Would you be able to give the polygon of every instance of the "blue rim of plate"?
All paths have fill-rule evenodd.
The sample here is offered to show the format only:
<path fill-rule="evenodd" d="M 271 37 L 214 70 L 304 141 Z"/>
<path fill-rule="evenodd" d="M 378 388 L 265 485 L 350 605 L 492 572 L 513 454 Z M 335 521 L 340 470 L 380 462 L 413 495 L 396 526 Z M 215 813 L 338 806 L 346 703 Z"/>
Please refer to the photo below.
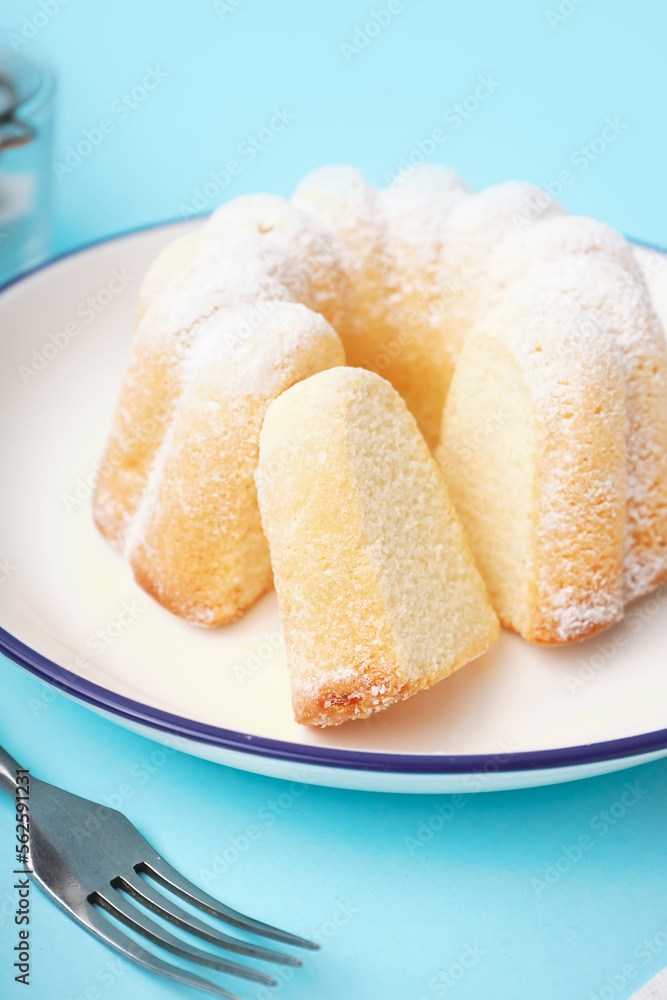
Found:
<path fill-rule="evenodd" d="M 53 662 L 0 627 L 0 652 L 40 680 L 93 708 L 177 737 L 231 751 L 298 764 L 358 771 L 435 775 L 552 770 L 643 756 L 667 749 L 667 729 L 602 742 L 552 749 L 483 755 L 397 754 L 302 745 L 224 729 L 179 716 L 130 699 L 84 679 Z M 60 261 L 107 243 L 150 230 L 195 220 L 194 216 L 187 219 L 175 219 L 139 227 L 91 242 L 74 250 L 63 253 L 12 279 L 0 288 L 1 292 Z M 667 249 L 632 238 L 635 244 L 667 255 Z"/>

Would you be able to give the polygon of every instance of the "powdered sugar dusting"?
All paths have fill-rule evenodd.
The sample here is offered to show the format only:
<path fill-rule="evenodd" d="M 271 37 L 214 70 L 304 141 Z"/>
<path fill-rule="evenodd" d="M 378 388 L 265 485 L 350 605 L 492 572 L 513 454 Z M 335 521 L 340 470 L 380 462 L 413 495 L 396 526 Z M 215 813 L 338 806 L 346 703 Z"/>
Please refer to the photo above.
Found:
<path fill-rule="evenodd" d="M 470 197 L 465 186 L 454 172 L 434 165 L 423 165 L 385 190 L 375 191 L 359 171 L 344 167 L 330 167 L 315 171 L 298 185 L 292 203 L 331 231 L 342 248 L 341 260 L 349 278 L 349 306 L 338 329 L 350 364 L 379 372 L 403 395 L 429 445 L 434 448 L 439 438 L 442 409 L 452 370 L 451 356 L 441 335 L 440 324 L 452 295 L 452 287 L 442 279 L 441 266 L 450 216 L 461 201 Z"/>
<path fill-rule="evenodd" d="M 483 288 L 488 262 L 500 240 L 510 232 L 519 231 L 534 224 L 538 220 L 565 213 L 561 205 L 533 184 L 512 181 L 490 187 L 462 201 L 453 212 L 449 224 L 440 277 L 441 284 L 457 287 L 458 292 L 448 309 L 443 321 L 443 335 L 455 360 L 458 354 L 477 317 L 479 299 Z"/>
<path fill-rule="evenodd" d="M 479 335 L 492 335 L 507 345 L 524 374 L 543 430 L 536 502 L 535 567 L 538 591 L 536 639 L 540 640 L 539 621 L 548 642 L 554 632 L 559 641 L 571 641 L 619 619 L 623 612 L 622 573 L 625 522 L 626 480 L 624 436 L 625 420 L 623 372 L 612 339 L 586 312 L 562 296 L 510 291 L 503 304 L 488 314 L 478 327 Z"/>
<path fill-rule="evenodd" d="M 640 271 L 631 249 L 623 236 L 605 224 L 587 217 L 561 215 L 538 220 L 535 224 L 518 232 L 510 231 L 494 250 L 487 267 L 480 299 L 479 316 L 500 302 L 506 290 L 515 282 L 521 279 L 536 264 L 570 260 L 574 257 L 594 258 L 610 261 L 640 279 Z"/>
<path fill-rule="evenodd" d="M 423 252 L 430 257 L 436 248 L 441 248 L 446 237 L 449 220 L 454 209 L 471 195 L 468 187 L 455 171 L 432 164 L 417 166 L 407 177 L 379 191 L 379 203 L 385 216 L 390 239 L 403 246 L 410 245 L 418 255 Z"/>
<path fill-rule="evenodd" d="M 344 323 L 344 314 L 347 308 L 347 277 L 341 262 L 342 246 L 332 229 L 323 225 L 296 205 L 278 196 L 269 194 L 251 194 L 241 196 L 222 206 L 212 216 L 204 227 L 207 233 L 218 235 L 248 232 L 268 238 L 291 258 L 304 281 L 304 288 L 297 298 L 312 309 L 321 313 L 336 329 Z"/>
<path fill-rule="evenodd" d="M 173 418 L 152 465 L 147 485 L 127 540 L 126 555 L 139 577 L 163 604 L 195 623 L 209 625 L 228 621 L 247 608 L 272 583 L 267 544 L 263 536 L 253 480 L 261 424 L 268 403 L 292 383 L 344 360 L 339 338 L 324 318 L 300 303 L 281 302 L 258 315 L 256 307 L 220 310 L 203 322 L 198 342 L 185 363 L 184 388 Z"/>
<path fill-rule="evenodd" d="M 551 608 L 554 614 L 558 639 L 564 643 L 575 641 L 583 636 L 590 635 L 599 629 L 603 629 L 620 620 L 623 614 L 623 607 L 617 596 L 603 591 L 583 601 L 578 599 L 578 587 L 570 586 L 553 592 L 551 599 Z"/>
<path fill-rule="evenodd" d="M 650 591 L 667 576 L 667 350 L 644 284 L 628 271 L 596 254 L 569 258 L 553 263 L 535 265 L 521 280 L 510 286 L 509 294 L 516 299 L 556 295 L 581 306 L 596 324 L 610 335 L 618 351 L 624 374 L 626 405 L 626 438 L 628 485 L 625 561 L 625 599 L 630 600 Z"/>

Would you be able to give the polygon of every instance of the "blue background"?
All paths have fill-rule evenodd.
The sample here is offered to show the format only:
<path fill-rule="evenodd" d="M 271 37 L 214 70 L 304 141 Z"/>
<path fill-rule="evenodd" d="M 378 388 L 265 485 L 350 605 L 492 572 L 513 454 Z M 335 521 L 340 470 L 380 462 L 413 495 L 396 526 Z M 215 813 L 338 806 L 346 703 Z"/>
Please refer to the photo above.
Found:
<path fill-rule="evenodd" d="M 338 161 L 359 165 L 379 185 L 438 127 L 447 134 L 430 157 L 459 170 L 473 188 L 514 177 L 545 184 L 570 171 L 562 199 L 570 211 L 591 214 L 638 238 L 667 245 L 663 64 L 667 6 L 659 2 L 563 2 L 522 2 L 405 0 L 388 25 L 358 53 L 341 48 L 384 2 L 235 0 L 211 2 L 69 0 L 24 45 L 20 33 L 40 9 L 38 0 L 3 3 L 0 43 L 47 54 L 59 72 L 56 161 L 107 116 L 114 126 L 90 155 L 54 183 L 56 252 L 125 229 L 183 214 L 204 185 L 232 159 L 241 169 L 204 207 L 240 193 L 263 189 L 288 194 L 301 176 L 317 165 Z M 275 994 L 278 998 L 344 1000 L 456 997 L 462 1000 L 591 1000 L 592 996 L 625 998 L 667 962 L 667 762 L 584 782 L 516 793 L 470 796 L 426 839 L 439 799 L 344 792 L 313 787 L 278 803 L 284 784 L 168 753 L 50 692 L 7 661 L 0 661 L 0 729 L 3 743 L 34 773 L 99 801 L 111 801 L 123 785 L 122 808 L 158 849 L 214 894 L 265 919 L 326 940 L 325 948 Z M 122 963 L 35 892 L 33 896 L 33 968 L 30 992 L 12 982 L 12 809 L 5 797 L 0 807 L 0 943 L 0 995 L 4 998 L 116 1000 L 197 995 Z M 276 108 L 295 116 L 251 161 L 245 142 L 269 124 Z M 454 105 L 474 93 L 480 77 L 492 77 L 494 93 L 457 126 Z M 128 114 L 116 110 L 150 68 L 166 77 Z M 598 816 L 619 802 L 627 783 L 639 781 L 638 798 L 611 827 Z M 619 135 L 600 152 L 599 137 L 610 118 Z M 230 989 L 261 1000 L 257 987 L 230 979 Z M 457 980 L 459 957 L 467 948 L 471 967 Z M 258 825 L 261 837 L 244 848 L 248 824 Z M 571 848 L 586 836 L 580 858 Z"/>

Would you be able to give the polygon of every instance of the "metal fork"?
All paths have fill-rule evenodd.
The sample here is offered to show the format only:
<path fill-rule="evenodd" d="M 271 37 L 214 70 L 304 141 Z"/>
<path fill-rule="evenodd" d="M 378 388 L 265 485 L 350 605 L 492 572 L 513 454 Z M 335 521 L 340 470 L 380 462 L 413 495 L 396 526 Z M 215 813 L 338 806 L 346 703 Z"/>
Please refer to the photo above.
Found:
<path fill-rule="evenodd" d="M 231 1000 L 239 998 L 207 980 L 160 959 L 142 947 L 107 918 L 109 914 L 143 936 L 181 958 L 265 985 L 277 985 L 272 977 L 193 946 L 164 929 L 124 895 L 128 894 L 145 908 L 218 948 L 264 961 L 299 967 L 300 959 L 218 932 L 213 926 L 194 917 L 153 887 L 147 877 L 209 914 L 237 928 L 293 946 L 316 950 L 319 945 L 248 917 L 223 904 L 193 884 L 165 861 L 123 814 L 38 780 L 26 771 L 0 746 L 0 786 L 19 802 L 26 801 L 26 808 L 16 812 L 29 824 L 27 848 L 17 843 L 17 870 L 23 861 L 26 871 L 56 903 L 94 935 L 140 965 Z M 90 841 L 83 848 L 81 842 L 83 837 Z"/>

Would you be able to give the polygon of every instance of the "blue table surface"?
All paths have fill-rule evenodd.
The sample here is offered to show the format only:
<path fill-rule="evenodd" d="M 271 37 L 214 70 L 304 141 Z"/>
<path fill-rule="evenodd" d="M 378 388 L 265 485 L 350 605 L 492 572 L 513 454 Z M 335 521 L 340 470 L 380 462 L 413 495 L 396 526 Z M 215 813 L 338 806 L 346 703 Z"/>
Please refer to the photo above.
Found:
<path fill-rule="evenodd" d="M 54 177 L 54 252 L 59 252 L 122 230 L 203 210 L 245 191 L 268 190 L 287 195 L 306 171 L 329 162 L 355 163 L 380 185 L 416 150 L 459 170 L 473 188 L 514 177 L 552 186 L 567 172 L 561 197 L 570 212 L 591 214 L 635 237 L 667 245 L 667 204 L 663 197 L 665 140 L 663 68 L 667 5 L 652 0 L 516 0 L 452 3 L 433 0 L 312 2 L 131 0 L 5 0 L 0 17 L 0 44 L 49 56 L 59 76 L 55 162 L 67 165 L 68 151 L 106 118 L 113 124 L 90 154 Z M 572 784 L 511 793 L 468 795 L 450 820 L 430 824 L 441 798 L 363 794 L 311 787 L 304 790 L 168 752 L 46 689 L 7 660 L 0 660 L 0 730 L 5 746 L 35 774 L 104 803 L 118 804 L 164 855 L 228 903 L 323 942 L 324 947 L 274 993 L 278 998 L 344 1000 L 457 997 L 461 1000 L 609 1000 L 627 997 L 667 962 L 667 761 Z M 32 893 L 32 966 L 30 991 L 14 981 L 13 809 L 7 796 L 0 800 L 0 984 L 2 998 L 113 1000 L 197 995 L 117 959 L 37 893 Z M 231 979 L 227 985 L 251 1000 L 262 1000 L 266 990 Z"/>

